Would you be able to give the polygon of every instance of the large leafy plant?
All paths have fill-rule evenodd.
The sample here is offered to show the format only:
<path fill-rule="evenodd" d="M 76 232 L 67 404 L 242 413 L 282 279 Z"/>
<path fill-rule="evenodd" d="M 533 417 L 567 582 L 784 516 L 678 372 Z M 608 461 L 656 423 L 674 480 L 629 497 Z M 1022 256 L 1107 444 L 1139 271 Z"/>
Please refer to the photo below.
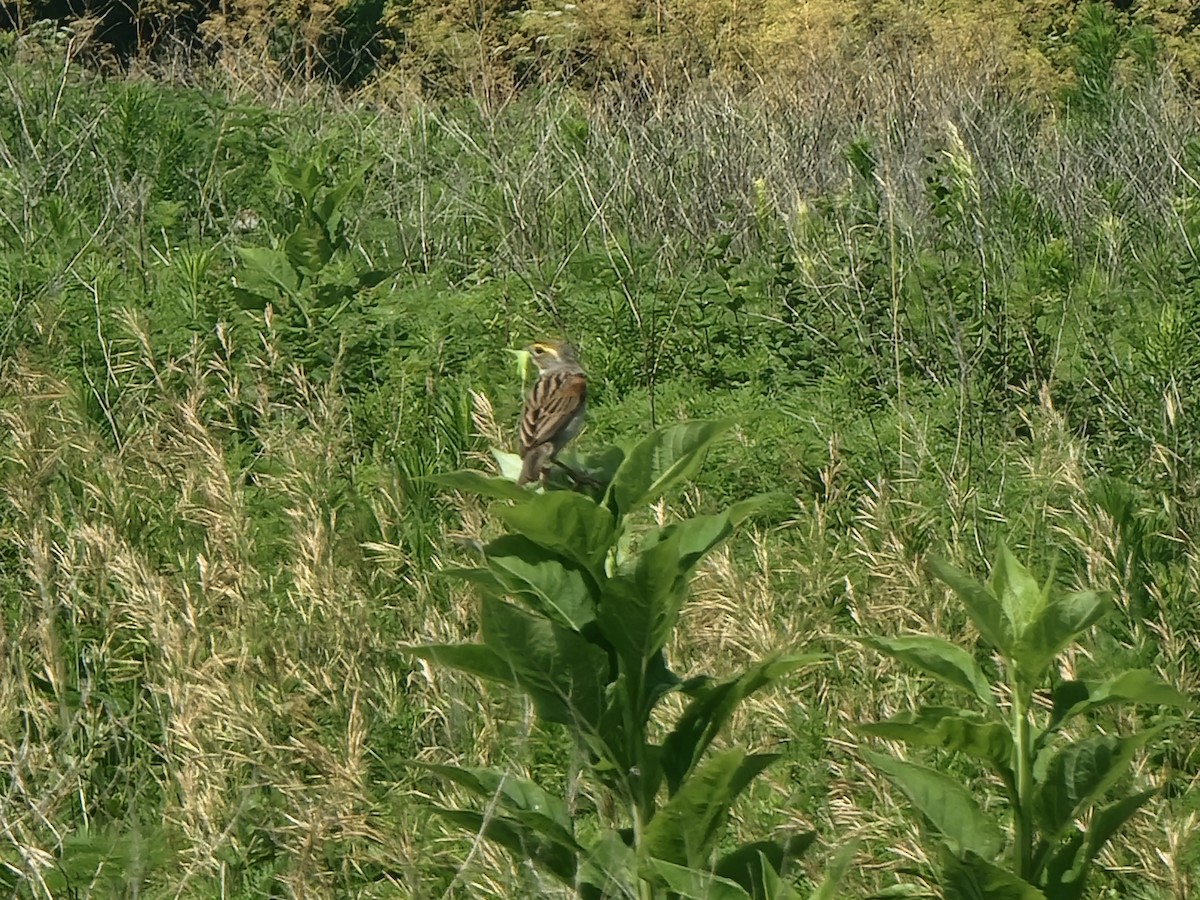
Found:
<path fill-rule="evenodd" d="M 863 756 L 897 786 L 927 827 L 938 863 L 937 882 L 943 898 L 1078 900 L 1083 894 L 1096 857 L 1109 840 L 1156 791 L 1119 789 L 1137 752 L 1165 728 L 1162 723 L 1123 737 L 1088 725 L 1090 713 L 1124 704 L 1188 709 L 1193 705 L 1184 695 L 1147 670 L 1126 670 L 1099 680 L 1057 680 L 1057 657 L 1110 609 L 1110 599 L 1096 592 L 1060 593 L 1049 579 L 1044 586 L 1002 545 L 987 584 L 981 584 L 947 562 L 934 560 L 931 570 L 958 594 L 984 642 L 999 654 L 1003 674 L 994 684 L 968 651 L 937 636 L 866 637 L 861 642 L 949 685 L 971 699 L 973 709 L 930 705 L 861 727 L 866 733 L 918 747 L 937 747 L 982 763 L 998 780 L 1006 803 L 981 806 L 967 787 L 935 768 L 865 750 Z"/>
<path fill-rule="evenodd" d="M 659 429 L 626 453 L 614 448 L 589 462 L 588 470 L 601 476 L 594 496 L 563 490 L 534 493 L 472 471 L 440 476 L 440 483 L 496 498 L 493 511 L 509 531 L 484 547 L 484 564 L 453 573 L 478 585 L 483 595 L 480 643 L 410 646 L 413 655 L 525 693 L 542 721 L 567 728 L 584 751 L 593 786 L 619 813 L 582 836 L 569 803 L 529 780 L 493 769 L 429 765 L 425 767 L 484 799 L 489 810 L 440 809 L 436 812 L 455 825 L 483 835 L 576 889 L 582 898 L 663 896 L 779 899 L 798 895 L 781 877 L 788 862 L 813 842 L 812 833 L 747 844 L 718 857 L 715 849 L 735 799 L 777 756 L 730 747 L 710 752 L 711 744 L 742 699 L 820 658 L 809 654 L 777 653 L 728 678 L 693 676 L 684 682 L 669 669 L 663 654 L 687 595 L 691 576 L 701 559 L 772 498 L 758 496 L 723 511 L 638 531 L 631 516 L 689 477 L 730 422 L 691 422 Z M 682 711 L 671 723 L 656 722 L 662 699 L 675 691 L 688 697 Z"/>
<path fill-rule="evenodd" d="M 257 316 L 271 307 L 274 327 L 310 373 L 326 373 L 340 354 L 354 351 L 355 358 L 379 357 L 386 348 L 387 329 L 397 312 L 386 302 L 380 287 L 393 273 L 369 267 L 355 254 L 347 233 L 346 217 L 351 197 L 363 187 L 361 171 L 337 181 L 320 161 L 292 162 L 281 154 L 273 154 L 269 172 L 273 181 L 290 200 L 273 226 L 271 246 L 239 246 L 234 291 L 239 306 Z"/>

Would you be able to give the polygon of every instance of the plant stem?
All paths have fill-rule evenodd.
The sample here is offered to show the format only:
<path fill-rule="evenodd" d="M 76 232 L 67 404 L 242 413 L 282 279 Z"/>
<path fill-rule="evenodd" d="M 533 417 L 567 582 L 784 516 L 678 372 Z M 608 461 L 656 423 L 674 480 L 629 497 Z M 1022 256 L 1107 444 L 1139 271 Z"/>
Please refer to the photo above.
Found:
<path fill-rule="evenodd" d="M 1033 841 L 1032 810 L 1033 791 L 1032 778 L 1032 750 L 1029 699 L 1014 677 L 1012 696 L 1013 731 L 1015 740 L 1014 757 L 1016 780 L 1016 803 L 1014 809 L 1014 852 L 1017 876 L 1027 881 L 1031 876 Z"/>

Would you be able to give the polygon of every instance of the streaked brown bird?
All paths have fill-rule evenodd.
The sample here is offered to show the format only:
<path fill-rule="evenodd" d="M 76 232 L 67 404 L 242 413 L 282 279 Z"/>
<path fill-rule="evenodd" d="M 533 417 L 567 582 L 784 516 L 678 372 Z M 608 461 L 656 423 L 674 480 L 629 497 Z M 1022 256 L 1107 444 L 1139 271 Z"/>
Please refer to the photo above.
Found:
<path fill-rule="evenodd" d="M 564 341 L 540 341 L 526 347 L 539 371 L 539 376 L 526 400 L 520 427 L 520 453 L 523 465 L 517 484 L 523 485 L 545 476 L 546 472 L 559 453 L 579 432 L 583 426 L 586 407 L 587 384 L 586 375 L 576 358 L 573 348 Z"/>

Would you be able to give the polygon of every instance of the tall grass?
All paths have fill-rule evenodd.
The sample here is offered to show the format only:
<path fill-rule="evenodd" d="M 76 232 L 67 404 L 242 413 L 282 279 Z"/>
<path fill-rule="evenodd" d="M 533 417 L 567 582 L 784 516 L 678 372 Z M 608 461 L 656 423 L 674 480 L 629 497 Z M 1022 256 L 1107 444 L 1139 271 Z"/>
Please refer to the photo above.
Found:
<path fill-rule="evenodd" d="M 736 542 L 705 565 L 670 655 L 678 671 L 723 671 L 805 635 L 912 628 L 973 641 L 965 619 L 919 564 L 933 548 L 973 566 L 1003 534 L 1040 568 L 1058 557 L 1062 581 L 1114 590 L 1123 610 L 1072 663 L 1082 672 L 1111 659 L 1154 668 L 1185 690 L 1197 690 L 1196 391 L 1199 130 L 1191 107 L 1167 79 L 1146 71 L 1105 83 L 1107 104 L 1085 115 L 1054 97 L 1015 95 L 986 67 L 945 74 L 877 64 L 739 95 L 712 85 L 646 99 L 549 89 L 497 106 L 318 96 L 267 103 L 211 82 L 203 89 L 91 77 L 62 46 L 42 61 L 5 59 L 0 105 L 0 551 L 4 880 L 16 896 L 552 896 L 539 876 L 429 822 L 414 799 L 435 789 L 397 764 L 404 757 L 550 771 L 572 751 L 511 698 L 400 659 L 398 643 L 461 640 L 475 632 L 474 598 L 436 575 L 494 527 L 474 500 L 440 494 L 423 476 L 488 460 L 487 446 L 510 439 L 521 390 L 503 349 L 550 331 L 577 341 L 594 385 L 587 446 L 634 438 L 652 421 L 753 411 L 695 486 L 658 511 L 704 511 L 761 489 L 792 494 L 792 513 Z M 826 847 L 863 837 L 852 894 L 893 885 L 896 858 L 922 865 L 924 851 L 885 787 L 855 758 L 852 723 L 900 709 L 916 684 L 869 654 L 844 650 L 792 694 L 750 699 L 731 725 L 744 744 L 785 749 L 786 759 L 738 812 L 734 838 L 815 824 Z M 345 243 L 313 269 L 314 292 L 378 270 L 387 279 L 322 308 L 321 328 L 243 303 L 248 249 L 280 247 L 303 227 L 282 168 L 308 163 L 328 186 L 360 179 L 346 201 Z M 1192 897 L 1197 868 L 1194 727 L 1145 759 L 1142 778 L 1173 771 L 1176 787 L 1104 854 L 1108 890 L 1135 897 Z"/>

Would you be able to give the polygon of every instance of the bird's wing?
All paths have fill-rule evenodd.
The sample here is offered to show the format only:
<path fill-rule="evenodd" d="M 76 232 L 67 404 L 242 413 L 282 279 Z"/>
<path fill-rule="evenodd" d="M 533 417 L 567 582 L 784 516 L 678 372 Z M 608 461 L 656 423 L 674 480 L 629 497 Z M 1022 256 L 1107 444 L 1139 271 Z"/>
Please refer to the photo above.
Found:
<path fill-rule="evenodd" d="M 538 445 L 551 441 L 569 421 L 586 399 L 586 377 L 580 372 L 559 372 L 545 374 L 537 380 L 526 402 L 520 428 L 520 441 L 523 454 Z"/>

